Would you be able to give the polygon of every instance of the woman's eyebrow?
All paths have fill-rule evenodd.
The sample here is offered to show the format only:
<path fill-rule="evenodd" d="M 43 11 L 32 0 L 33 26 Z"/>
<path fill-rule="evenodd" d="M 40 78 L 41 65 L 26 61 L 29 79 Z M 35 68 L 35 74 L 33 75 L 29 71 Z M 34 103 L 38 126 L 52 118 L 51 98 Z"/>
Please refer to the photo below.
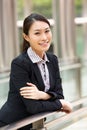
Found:
<path fill-rule="evenodd" d="M 33 31 L 36 31 L 47 30 L 51 28 L 49 27 L 42 29 L 36 29 Z"/>

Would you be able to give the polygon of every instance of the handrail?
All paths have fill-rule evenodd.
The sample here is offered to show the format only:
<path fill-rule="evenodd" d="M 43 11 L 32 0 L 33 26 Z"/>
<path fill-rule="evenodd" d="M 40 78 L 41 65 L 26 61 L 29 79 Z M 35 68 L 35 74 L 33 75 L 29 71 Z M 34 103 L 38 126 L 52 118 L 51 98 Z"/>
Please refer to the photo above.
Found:
<path fill-rule="evenodd" d="M 45 126 L 47 127 L 48 124 L 49 126 L 49 123 L 45 125 L 44 123 L 44 118 L 51 116 L 58 113 L 60 111 L 57 111 L 53 112 L 49 112 L 41 113 L 34 115 L 30 117 L 28 117 L 19 121 L 13 123 L 4 127 L 1 127 L 0 130 L 17 130 L 17 129 L 32 123 L 33 124 L 33 128 L 36 129 L 39 127 L 42 127 L 40 130 L 42 130 L 43 127 L 43 129 L 44 130 L 45 130 Z M 85 98 L 82 98 L 76 101 L 72 102 L 72 106 L 75 107 L 81 104 L 85 104 L 83 103 L 87 102 L 87 97 L 83 97 Z M 63 114 L 66 116 L 63 116 L 57 119 L 59 121 L 61 121 L 61 119 L 66 117 L 67 119 L 67 117 L 70 118 L 71 116 L 76 114 L 76 110 L 75 112 L 73 111 L 72 113 L 68 115 L 67 114 Z M 82 113 L 83 109 L 86 109 L 86 113 L 87 111 L 87 107 L 83 108 L 80 109 L 82 110 L 78 110 L 77 113 L 79 112 L 81 115 L 81 111 Z M 83 114 L 85 114 L 84 111 Z M 52 122 L 50 122 L 51 125 Z M 56 123 L 56 120 L 55 121 Z"/>
<path fill-rule="evenodd" d="M 60 66 L 60 72 L 68 70 L 77 69 L 77 68 L 81 68 L 81 64 L 80 63 L 76 63 L 74 64 L 67 65 L 63 66 Z M 5 74 L 1 74 L 0 79 L 0 83 L 8 82 L 9 80 L 9 72 L 6 73 L 5 71 Z"/>
<path fill-rule="evenodd" d="M 80 68 L 82 66 L 81 63 L 78 62 L 78 63 L 69 64 L 61 66 L 60 64 L 60 71 L 62 71 L 70 69 Z M 0 74 L 6 73 L 9 74 L 10 70 L 11 69 L 6 68 L 1 70 L 0 69 Z"/>
<path fill-rule="evenodd" d="M 70 114 L 68 114 L 59 118 L 56 119 L 46 124 L 45 127 L 50 129 L 51 127 L 51 130 L 53 126 L 57 126 L 57 128 L 58 130 L 62 129 L 67 126 L 68 126 L 74 122 L 74 123 L 80 119 L 86 117 L 87 117 L 87 107 L 82 107 L 84 108 L 81 108 L 75 111 Z"/>
<path fill-rule="evenodd" d="M 77 63 L 68 65 L 62 66 L 60 66 L 60 71 L 63 71 L 72 69 L 76 69 L 81 67 L 81 63 Z"/>
<path fill-rule="evenodd" d="M 60 71 L 64 71 L 67 70 L 80 68 L 82 66 L 81 63 L 72 63 L 74 64 L 69 64 L 61 66 L 60 64 Z M 5 71 L 7 70 L 2 71 L 4 70 L 0 71 L 0 75 L 2 75 L 0 77 L 1 79 L 7 77 L 9 77 L 10 70 Z M 6 76 L 5 77 L 5 75 L 6 75 Z"/>
<path fill-rule="evenodd" d="M 87 17 L 75 17 L 74 21 L 76 25 L 77 23 L 77 25 L 87 23 Z M 17 23 L 17 27 L 22 28 L 23 24 L 23 20 L 18 20 Z M 55 23 L 54 19 L 48 19 L 52 27 L 53 25 L 54 27 Z"/>

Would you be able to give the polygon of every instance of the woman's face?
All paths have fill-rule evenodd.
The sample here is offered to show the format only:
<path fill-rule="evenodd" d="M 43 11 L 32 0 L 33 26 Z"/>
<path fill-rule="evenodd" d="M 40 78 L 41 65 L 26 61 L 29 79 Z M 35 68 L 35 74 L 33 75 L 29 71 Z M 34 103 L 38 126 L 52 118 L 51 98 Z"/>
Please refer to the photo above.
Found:
<path fill-rule="evenodd" d="M 39 56 L 43 57 L 44 52 L 48 50 L 50 46 L 52 38 L 52 34 L 49 26 L 46 22 L 40 21 L 35 21 L 32 25 L 28 33 L 27 40 L 28 41 L 29 41 L 31 47 Z"/>

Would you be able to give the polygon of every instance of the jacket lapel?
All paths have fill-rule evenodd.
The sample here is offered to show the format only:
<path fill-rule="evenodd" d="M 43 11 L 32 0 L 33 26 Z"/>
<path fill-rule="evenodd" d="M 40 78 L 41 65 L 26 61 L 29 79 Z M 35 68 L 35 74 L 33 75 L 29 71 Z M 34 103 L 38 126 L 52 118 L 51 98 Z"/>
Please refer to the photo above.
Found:
<path fill-rule="evenodd" d="M 50 61 L 48 62 L 47 63 L 48 68 L 49 72 L 49 76 L 50 84 L 50 88 L 51 90 L 54 84 L 53 75 L 52 73 L 53 73 L 52 65 Z"/>
<path fill-rule="evenodd" d="M 39 85 L 40 85 L 40 90 L 44 91 L 45 87 L 41 74 L 39 69 L 37 65 L 38 64 L 33 64 L 33 67 L 35 74 L 36 77 Z"/>

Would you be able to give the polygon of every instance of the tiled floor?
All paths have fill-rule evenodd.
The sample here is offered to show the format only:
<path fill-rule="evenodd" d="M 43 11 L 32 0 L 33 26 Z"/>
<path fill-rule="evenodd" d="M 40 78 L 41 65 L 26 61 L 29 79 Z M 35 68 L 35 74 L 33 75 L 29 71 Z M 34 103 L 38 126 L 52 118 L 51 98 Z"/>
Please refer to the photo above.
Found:
<path fill-rule="evenodd" d="M 87 117 L 84 118 L 80 119 L 82 120 L 77 121 L 71 125 L 61 130 L 87 130 Z"/>

